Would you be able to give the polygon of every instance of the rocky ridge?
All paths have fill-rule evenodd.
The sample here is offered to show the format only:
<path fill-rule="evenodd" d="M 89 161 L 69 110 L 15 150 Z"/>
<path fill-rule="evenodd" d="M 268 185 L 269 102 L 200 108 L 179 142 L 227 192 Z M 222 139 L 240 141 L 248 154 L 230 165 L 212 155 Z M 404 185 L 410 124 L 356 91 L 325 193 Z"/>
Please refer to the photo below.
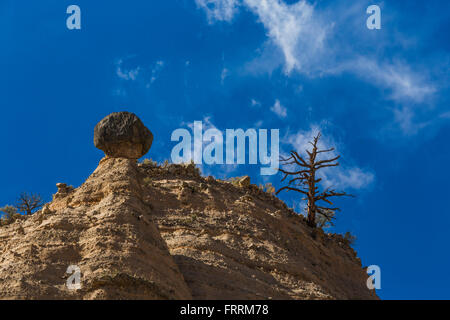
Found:
<path fill-rule="evenodd" d="M 17 219 L 12 223 L 0 228 L 0 298 L 9 299 L 377 299 L 375 293 L 366 287 L 367 276 L 356 253 L 341 236 L 326 234 L 320 229 L 310 229 L 302 217 L 296 214 L 279 199 L 251 184 L 247 177 L 237 184 L 202 176 L 193 164 L 171 164 L 159 165 L 147 160 L 139 164 L 135 158 L 136 153 L 130 152 L 127 156 L 107 154 L 89 178 L 77 189 L 60 183 L 52 201 L 34 215 Z M 77 265 L 81 271 L 81 290 L 70 290 L 66 284 L 69 275 L 65 272 L 70 265 Z M 124 144 L 144 151 L 146 139 Z"/>

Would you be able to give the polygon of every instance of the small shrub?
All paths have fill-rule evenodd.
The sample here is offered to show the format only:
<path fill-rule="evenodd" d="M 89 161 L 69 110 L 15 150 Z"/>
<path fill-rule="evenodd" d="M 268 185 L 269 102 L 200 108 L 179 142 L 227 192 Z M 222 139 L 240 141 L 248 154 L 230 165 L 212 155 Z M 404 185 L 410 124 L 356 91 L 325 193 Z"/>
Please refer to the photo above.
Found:
<path fill-rule="evenodd" d="M 153 180 L 149 177 L 145 177 L 143 180 L 143 183 L 146 185 L 151 185 L 152 181 Z"/>
<path fill-rule="evenodd" d="M 7 205 L 1 208 L 0 207 L 0 212 L 4 213 L 0 215 L 3 219 L 8 220 L 12 218 L 17 212 L 17 208 L 13 206 Z"/>
<path fill-rule="evenodd" d="M 266 183 L 265 187 L 264 185 L 265 192 L 272 194 L 276 193 L 274 192 L 276 191 L 274 186 L 269 182 L 270 183 Z"/>
<path fill-rule="evenodd" d="M 192 176 L 197 176 L 197 177 L 201 176 L 200 168 L 196 166 L 196 165 L 193 160 L 190 160 L 190 161 L 183 163 L 183 165 L 185 169 L 185 173 Z"/>
<path fill-rule="evenodd" d="M 239 187 L 239 184 L 240 180 L 244 177 L 232 177 L 227 180 L 235 186 Z"/>
<path fill-rule="evenodd" d="M 1 216 L 0 222 L 0 226 L 3 226 L 8 225 L 12 223 L 18 219 L 22 218 L 22 214 L 17 213 L 17 208 L 13 206 L 7 205 L 1 208 L 0 207 L 0 211 L 4 213 Z"/>
<path fill-rule="evenodd" d="M 259 184 L 258 188 L 262 191 L 265 192 L 272 194 L 276 193 L 274 192 L 276 191 L 274 186 L 269 182 L 264 185 L 263 184 Z"/>
<path fill-rule="evenodd" d="M 148 166 L 157 167 L 158 165 L 158 163 L 157 162 L 152 160 L 153 159 L 147 159 L 147 158 L 143 160 L 142 163 L 143 164 Z"/>
<path fill-rule="evenodd" d="M 353 245 L 355 242 L 357 238 L 348 231 L 344 234 L 343 238 L 347 241 L 347 242 L 349 245 Z"/>
<path fill-rule="evenodd" d="M 17 206 L 16 204 L 17 211 L 22 212 L 27 215 L 31 215 L 37 210 L 41 208 L 44 204 L 43 200 L 39 194 L 29 194 L 25 192 L 23 192 L 20 196 L 17 201 Z"/>

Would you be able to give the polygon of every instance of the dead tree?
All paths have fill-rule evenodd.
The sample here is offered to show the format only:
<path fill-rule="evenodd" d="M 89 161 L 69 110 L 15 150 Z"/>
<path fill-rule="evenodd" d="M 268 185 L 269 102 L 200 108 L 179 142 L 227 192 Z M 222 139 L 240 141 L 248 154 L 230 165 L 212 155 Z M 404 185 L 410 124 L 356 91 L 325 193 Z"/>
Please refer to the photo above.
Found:
<path fill-rule="evenodd" d="M 316 177 L 317 171 L 324 168 L 340 166 L 337 160 L 341 157 L 339 156 L 329 159 L 319 160 L 318 155 L 324 153 L 333 152 L 334 148 L 319 150 L 317 144 L 322 134 L 318 133 L 313 142 L 309 142 L 312 146 L 312 151 L 306 150 L 308 156 L 306 159 L 301 156 L 295 151 L 290 151 L 290 157 L 285 159 L 282 156 L 280 161 L 286 165 L 294 165 L 295 169 L 291 171 L 280 169 L 284 176 L 281 182 L 290 177 L 288 184 L 277 191 L 277 194 L 284 190 L 298 192 L 304 195 L 303 200 L 307 200 L 307 205 L 306 209 L 307 215 L 307 222 L 310 227 L 317 227 L 316 217 L 319 216 L 326 221 L 332 224 L 335 212 L 340 210 L 340 208 L 334 207 L 326 207 L 322 202 L 333 205 L 329 198 L 344 196 L 353 196 L 344 192 L 338 192 L 333 189 L 327 188 L 320 192 L 318 184 L 322 179 Z"/>
<path fill-rule="evenodd" d="M 30 194 L 23 192 L 20 196 L 17 201 L 16 207 L 19 212 L 23 212 L 27 215 L 31 215 L 36 210 L 42 207 L 44 203 L 42 200 L 41 196 L 37 194 Z"/>

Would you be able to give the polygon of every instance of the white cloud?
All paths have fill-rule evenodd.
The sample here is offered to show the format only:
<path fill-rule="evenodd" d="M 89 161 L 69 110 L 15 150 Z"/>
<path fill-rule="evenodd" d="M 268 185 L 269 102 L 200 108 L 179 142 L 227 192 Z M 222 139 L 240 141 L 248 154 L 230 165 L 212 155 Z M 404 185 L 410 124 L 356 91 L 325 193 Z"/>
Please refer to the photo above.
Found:
<path fill-rule="evenodd" d="M 311 60 L 317 60 L 318 53 L 324 51 L 324 41 L 333 24 L 329 23 L 319 15 L 315 14 L 314 6 L 309 4 L 306 0 L 302 0 L 290 5 L 279 0 L 196 0 L 197 6 L 205 11 L 209 22 L 220 21 L 231 21 L 233 17 L 238 11 L 239 6 L 244 6 L 252 12 L 258 17 L 258 21 L 263 24 L 271 41 L 280 48 L 284 58 L 286 73 L 290 73 L 294 69 L 308 72 L 309 66 Z"/>
<path fill-rule="evenodd" d="M 417 104 L 430 104 L 431 99 L 437 91 L 436 85 L 426 78 L 427 70 L 418 69 L 414 70 L 407 64 L 401 62 L 383 61 L 379 57 L 368 54 L 362 56 L 355 48 L 355 40 L 358 45 L 364 44 L 367 34 L 363 33 L 364 21 L 362 29 L 358 28 L 361 19 L 365 13 L 365 5 L 360 3 L 346 4 L 330 4 L 327 8 L 320 10 L 305 0 L 301 0 L 292 4 L 287 4 L 280 0 L 243 0 L 239 1 L 214 0 L 214 14 L 210 13 L 211 9 L 205 9 L 209 19 L 224 20 L 231 21 L 239 6 L 244 7 L 253 13 L 264 27 L 267 33 L 268 41 L 263 44 L 260 55 L 248 64 L 247 69 L 252 73 L 271 72 L 282 64 L 287 75 L 295 71 L 312 77 L 347 74 L 352 74 L 361 80 L 371 84 L 380 89 L 383 98 L 394 101 L 401 106 L 401 111 L 411 113 L 410 117 L 414 117 L 416 112 L 410 105 Z M 402 40 L 402 36 L 398 35 L 392 38 L 382 35 L 374 46 L 373 53 L 382 50 L 386 44 Z M 394 114 L 394 120 L 402 129 L 404 133 L 418 132 L 422 126 L 414 126 L 414 121 L 408 126 L 405 121 L 399 121 L 399 113 Z M 339 31 L 348 32 L 348 37 L 344 38 L 339 36 Z M 341 29 L 334 33 L 336 27 L 341 27 Z"/>
<path fill-rule="evenodd" d="M 158 62 L 157 60 L 151 70 L 150 80 L 148 84 L 147 82 L 147 88 L 150 87 L 151 84 L 155 82 L 161 71 L 164 67 L 165 64 L 164 61 L 160 60 Z"/>
<path fill-rule="evenodd" d="M 287 114 L 287 109 L 282 105 L 281 104 L 279 100 L 278 99 L 274 102 L 276 103 L 269 109 L 279 117 L 282 118 L 286 118 Z"/>
<path fill-rule="evenodd" d="M 436 91 L 436 87 L 424 80 L 419 72 L 415 72 L 407 65 L 403 63 L 384 63 L 373 57 L 359 55 L 352 47 L 352 43 L 332 42 L 331 34 L 337 21 L 341 24 L 348 20 L 351 26 L 361 13 L 365 14 L 364 8 L 359 4 L 332 7 L 329 11 L 319 11 L 305 0 L 301 0 L 293 4 L 287 4 L 280 0 L 243 0 L 239 2 L 235 0 L 195 0 L 199 2 L 214 2 L 214 8 L 221 12 L 220 17 L 227 13 L 231 21 L 232 16 L 237 10 L 239 5 L 244 6 L 256 15 L 259 22 L 263 24 L 272 43 L 278 47 L 284 58 L 285 69 L 288 74 L 293 70 L 315 76 L 321 76 L 329 74 L 353 73 L 365 81 L 382 88 L 386 88 L 392 90 L 389 98 L 397 101 L 409 99 L 415 102 L 422 102 Z M 273 69 L 273 55 L 263 53 L 263 59 L 267 59 L 268 68 Z M 339 62 L 336 56 L 345 52 L 345 57 L 341 56 Z M 273 47 L 266 45 L 264 50 L 273 50 Z M 260 68 L 262 63 L 256 63 Z M 348 39 L 354 39 L 354 35 Z M 206 8 L 202 6 L 206 10 L 212 10 Z"/>
<path fill-rule="evenodd" d="M 376 60 L 360 56 L 350 61 L 341 64 L 334 69 L 328 71 L 332 74 L 339 74 L 343 72 L 348 72 L 353 73 L 364 80 L 382 88 L 389 89 L 391 92 L 388 98 L 400 102 L 411 101 L 417 103 L 422 102 L 436 92 L 436 88 L 432 85 L 426 82 L 420 74 L 412 71 L 409 66 L 403 63 L 381 63 Z"/>
<path fill-rule="evenodd" d="M 450 111 L 446 111 L 448 112 L 445 112 L 441 114 L 440 115 L 439 117 L 443 119 L 450 119 Z"/>
<path fill-rule="evenodd" d="M 317 172 L 317 176 L 322 179 L 322 184 L 325 188 L 330 187 L 344 190 L 347 189 L 354 189 L 358 190 L 366 188 L 372 184 L 375 179 L 375 175 L 368 170 L 364 170 L 356 166 L 346 166 L 342 165 L 335 167 L 323 168 Z M 300 131 L 287 137 L 287 143 L 291 149 L 297 152 L 304 157 L 307 157 L 306 150 L 311 150 L 311 145 L 310 143 L 319 132 L 323 132 L 323 129 L 318 125 L 314 125 L 307 131 Z M 330 159 L 339 155 L 338 151 L 339 147 L 332 138 L 323 134 L 318 144 L 319 149 L 323 150 L 333 148 L 336 150 L 326 153 L 322 153 L 318 155 L 318 160 L 325 159 Z"/>
<path fill-rule="evenodd" d="M 202 120 L 202 127 L 203 131 L 205 131 L 209 129 L 217 129 L 217 127 L 212 123 L 211 118 L 210 116 L 204 116 Z M 192 130 L 194 130 L 194 122 L 181 122 L 180 126 L 186 126 L 190 128 Z"/>
<path fill-rule="evenodd" d="M 338 43 L 329 41 L 334 24 L 330 19 L 338 18 L 340 10 L 336 9 L 335 15 L 331 16 L 323 12 L 317 12 L 313 6 L 302 0 L 294 4 L 289 5 L 277 0 L 244 0 L 243 2 L 256 14 L 265 27 L 272 42 L 280 48 L 284 58 L 285 69 L 288 74 L 293 70 L 313 76 L 321 76 L 329 74 L 340 74 L 346 72 L 354 74 L 363 80 L 381 88 L 385 88 L 391 91 L 389 99 L 402 102 L 408 100 L 420 103 L 435 93 L 436 89 L 433 85 L 426 82 L 419 73 L 412 71 L 408 65 L 401 63 L 383 63 L 374 58 L 362 56 L 351 50 L 341 61 L 337 61 L 333 56 L 345 48 Z"/>
<path fill-rule="evenodd" d="M 393 110 L 395 120 L 404 134 L 407 135 L 413 135 L 417 134 L 419 130 L 431 124 L 431 121 L 414 121 L 415 115 L 411 107 L 405 106 L 404 107 Z"/>
<path fill-rule="evenodd" d="M 324 187 L 336 187 L 343 190 L 351 188 L 357 190 L 363 189 L 369 186 L 373 182 L 375 177 L 373 173 L 371 172 L 364 171 L 360 168 L 356 167 L 352 167 L 344 169 L 339 168 L 333 172 L 332 169 L 326 170 L 324 169 L 322 173 L 320 173 L 324 178 Z"/>
<path fill-rule="evenodd" d="M 118 59 L 116 63 L 116 74 L 119 79 L 127 81 L 135 81 L 139 85 L 145 86 L 145 88 L 148 88 L 156 81 L 165 65 L 165 62 L 161 60 L 155 61 L 152 66 L 147 65 L 143 66 L 138 65 L 138 66 L 131 68 L 127 68 L 126 66 L 134 56 L 130 56 L 124 59 Z"/>
<path fill-rule="evenodd" d="M 224 80 L 225 80 L 229 73 L 229 70 L 227 68 L 223 68 L 221 74 L 221 82 L 222 86 L 224 84 Z"/>
<path fill-rule="evenodd" d="M 254 127 L 257 128 L 261 128 L 264 122 L 262 121 L 264 120 L 258 120 L 258 121 L 254 123 Z"/>
<path fill-rule="evenodd" d="M 127 69 L 123 68 L 123 60 L 119 59 L 116 64 L 116 73 L 119 78 L 123 80 L 132 80 L 132 81 L 136 80 L 138 76 L 141 69 L 139 66 L 133 69 Z"/>
<path fill-rule="evenodd" d="M 231 21 L 234 15 L 237 11 L 237 9 L 239 2 L 238 0 L 195 0 L 197 7 L 202 8 L 206 12 L 209 22 L 212 23 L 215 21 L 227 21 L 227 22 Z"/>
<path fill-rule="evenodd" d="M 385 99 L 394 101 L 400 106 L 393 110 L 394 122 L 401 130 L 404 135 L 412 135 L 416 134 L 422 129 L 428 126 L 429 122 L 415 121 L 417 111 L 417 107 L 428 108 L 420 105 L 426 102 L 437 91 L 434 85 L 427 82 L 421 74 L 412 71 L 408 65 L 399 62 L 393 63 L 381 63 L 374 59 L 360 56 L 351 61 L 341 64 L 335 69 L 330 69 L 327 73 L 334 74 L 340 74 L 344 72 L 356 75 L 359 78 L 373 85 L 386 91 Z"/>
<path fill-rule="evenodd" d="M 307 60 L 312 59 L 317 56 L 317 52 L 324 49 L 324 41 L 329 29 L 333 26 L 319 16 L 315 15 L 314 11 L 314 7 L 305 0 L 289 5 L 280 0 L 196 0 L 197 7 L 204 10 L 210 23 L 217 21 L 225 21 L 230 22 L 238 11 L 240 6 L 244 6 L 252 12 L 258 17 L 258 21 L 264 25 L 268 36 L 276 45 L 280 47 L 285 59 L 285 70 L 288 74 L 294 69 L 301 70 L 305 64 L 307 67 Z"/>
<path fill-rule="evenodd" d="M 301 70 L 305 67 L 309 59 L 313 59 L 317 52 L 323 50 L 324 46 L 324 41 L 330 26 L 314 14 L 314 7 L 303 0 L 291 5 L 286 4 L 279 0 L 243 0 L 243 3 L 253 12 L 258 16 L 259 21 L 263 24 L 267 31 L 269 38 L 281 49 L 284 56 L 285 64 L 285 71 L 288 73 L 294 69 Z"/>
<path fill-rule="evenodd" d="M 254 107 L 260 107 L 261 105 L 262 104 L 258 101 L 254 99 L 251 99 L 251 106 Z"/>

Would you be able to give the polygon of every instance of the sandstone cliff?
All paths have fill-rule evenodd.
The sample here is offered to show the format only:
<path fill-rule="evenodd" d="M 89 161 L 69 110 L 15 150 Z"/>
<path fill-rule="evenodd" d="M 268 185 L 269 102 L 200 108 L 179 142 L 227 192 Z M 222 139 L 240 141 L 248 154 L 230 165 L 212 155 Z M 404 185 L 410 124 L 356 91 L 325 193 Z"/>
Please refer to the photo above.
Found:
<path fill-rule="evenodd" d="M 297 215 L 279 199 L 248 183 L 237 186 L 225 181 L 202 177 L 194 165 L 169 165 L 159 166 L 149 161 L 138 164 L 136 159 L 109 156 L 101 160 L 98 167 L 84 183 L 76 189 L 60 184 L 52 202 L 33 215 L 18 219 L 13 223 L 0 228 L 0 298 L 9 299 L 377 299 L 376 295 L 366 287 L 367 276 L 355 252 L 340 236 L 324 234 L 320 229 L 310 229 L 302 217 Z M 82 273 L 80 290 L 71 290 L 66 286 L 67 268 L 71 265 L 77 265 Z M 122 144 L 119 152 L 125 153 Z"/>
<path fill-rule="evenodd" d="M 366 275 L 355 253 L 342 238 L 311 230 L 302 218 L 294 214 L 282 201 L 254 186 L 238 187 L 228 182 L 201 177 L 194 165 L 171 165 L 160 167 L 150 163 L 138 165 L 135 160 L 120 158 L 102 159 L 99 166 L 83 185 L 74 190 L 61 188 L 50 205 L 33 215 L 0 228 L 0 297 L 31 299 L 50 298 L 103 299 L 107 298 L 134 299 L 270 299 L 366 299 L 377 298 L 365 287 Z M 66 270 L 69 265 L 78 265 L 82 272 L 82 288 L 76 291 L 66 288 Z"/>

